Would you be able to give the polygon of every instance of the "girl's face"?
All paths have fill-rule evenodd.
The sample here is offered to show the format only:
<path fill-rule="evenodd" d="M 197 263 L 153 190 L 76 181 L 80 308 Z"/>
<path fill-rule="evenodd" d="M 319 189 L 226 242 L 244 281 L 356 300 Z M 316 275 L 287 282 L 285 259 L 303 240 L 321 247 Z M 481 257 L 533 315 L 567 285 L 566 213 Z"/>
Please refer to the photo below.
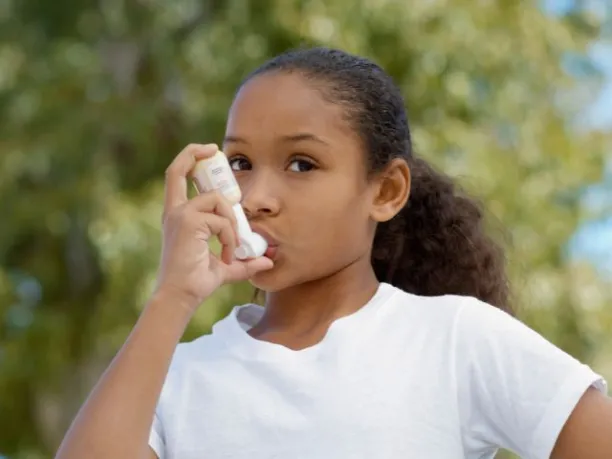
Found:
<path fill-rule="evenodd" d="M 355 263 L 370 263 L 370 252 L 375 229 L 373 213 L 380 189 L 376 181 L 367 180 L 364 155 L 360 140 L 345 119 L 343 108 L 326 101 L 314 87 L 298 74 L 271 73 L 257 76 L 245 84 L 238 93 L 230 110 L 223 147 L 243 192 L 243 206 L 254 230 L 266 238 L 271 246 L 268 255 L 276 262 L 273 269 L 256 274 L 250 281 L 258 288 L 271 292 L 327 277 Z"/>

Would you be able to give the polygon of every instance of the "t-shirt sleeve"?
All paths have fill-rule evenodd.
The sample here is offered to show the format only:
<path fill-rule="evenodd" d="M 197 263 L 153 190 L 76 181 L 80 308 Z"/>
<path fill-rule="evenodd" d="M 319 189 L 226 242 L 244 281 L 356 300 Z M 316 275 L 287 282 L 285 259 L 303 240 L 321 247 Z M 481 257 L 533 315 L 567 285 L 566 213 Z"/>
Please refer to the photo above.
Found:
<path fill-rule="evenodd" d="M 544 459 L 549 457 L 563 426 L 585 391 L 591 387 L 607 393 L 607 382 L 588 366 L 580 362 L 507 313 L 473 298 L 466 298 L 457 316 L 456 329 L 456 361 L 458 402 L 462 426 L 463 441 L 467 457 L 478 457 L 499 448 L 511 450 L 525 459 Z"/>
<path fill-rule="evenodd" d="M 162 422 L 156 410 L 152 426 L 149 437 L 149 446 L 154 450 L 156 454 L 159 459 L 165 459 L 165 440 Z"/>

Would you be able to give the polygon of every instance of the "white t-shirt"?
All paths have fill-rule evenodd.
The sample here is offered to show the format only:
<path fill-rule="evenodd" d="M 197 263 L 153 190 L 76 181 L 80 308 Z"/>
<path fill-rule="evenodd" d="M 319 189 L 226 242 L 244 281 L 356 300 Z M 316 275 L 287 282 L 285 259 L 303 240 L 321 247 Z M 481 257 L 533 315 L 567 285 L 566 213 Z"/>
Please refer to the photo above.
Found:
<path fill-rule="evenodd" d="M 457 296 L 422 297 L 409 294 L 383 283 L 373 298 L 358 312 L 335 321 L 320 344 L 298 351 L 252 338 L 246 330 L 260 319 L 264 309 L 256 305 L 236 306 L 228 316 L 215 324 L 212 334 L 178 346 L 161 394 L 150 437 L 150 445 L 161 459 L 319 459 L 492 458 L 499 447 L 509 449 L 526 459 L 547 459 L 565 422 L 585 390 L 592 385 L 606 394 L 607 386 L 603 378 L 509 315 L 474 298 Z"/>

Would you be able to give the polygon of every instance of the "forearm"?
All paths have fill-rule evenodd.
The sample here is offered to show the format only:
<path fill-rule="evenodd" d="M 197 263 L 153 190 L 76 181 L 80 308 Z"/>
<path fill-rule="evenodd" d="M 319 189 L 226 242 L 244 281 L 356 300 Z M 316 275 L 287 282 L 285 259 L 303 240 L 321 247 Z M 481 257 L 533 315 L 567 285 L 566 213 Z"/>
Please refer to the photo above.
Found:
<path fill-rule="evenodd" d="M 105 372 L 78 413 L 57 454 L 55 459 L 81 459 L 86 457 L 93 459 L 133 459 L 142 457 L 147 449 L 149 432 L 157 403 L 174 351 L 190 319 L 189 309 L 173 303 L 173 299 L 160 294 L 151 299 L 125 343 Z"/>

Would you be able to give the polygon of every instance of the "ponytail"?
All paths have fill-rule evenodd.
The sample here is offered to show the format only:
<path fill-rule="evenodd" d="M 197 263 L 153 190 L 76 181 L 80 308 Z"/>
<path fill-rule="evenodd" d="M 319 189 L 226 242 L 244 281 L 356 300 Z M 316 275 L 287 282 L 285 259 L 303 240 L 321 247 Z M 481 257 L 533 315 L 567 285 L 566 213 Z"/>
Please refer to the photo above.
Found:
<path fill-rule="evenodd" d="M 509 299 L 509 286 L 505 269 L 505 257 L 502 248 L 485 233 L 483 211 L 479 203 L 464 194 L 449 177 L 436 171 L 425 161 L 412 155 L 408 160 L 411 171 L 412 187 L 408 202 L 395 218 L 378 226 L 374 241 L 372 260 L 374 270 L 379 280 L 387 282 L 407 292 L 419 295 L 434 296 L 449 294 L 472 296 L 513 314 Z"/>

